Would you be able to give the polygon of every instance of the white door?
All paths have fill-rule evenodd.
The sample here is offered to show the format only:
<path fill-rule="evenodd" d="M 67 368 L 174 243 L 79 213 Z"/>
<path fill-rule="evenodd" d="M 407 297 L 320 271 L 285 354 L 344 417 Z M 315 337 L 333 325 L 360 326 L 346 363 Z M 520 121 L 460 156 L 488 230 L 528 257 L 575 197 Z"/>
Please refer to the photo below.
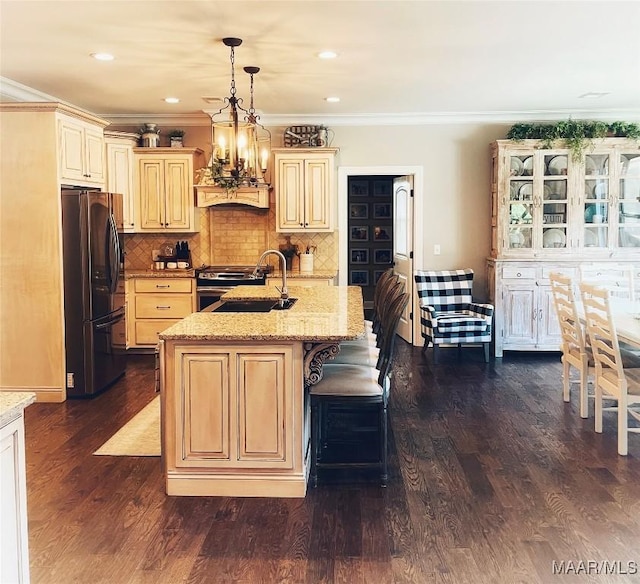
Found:
<path fill-rule="evenodd" d="M 400 320 L 398 327 L 398 333 L 406 342 L 413 344 L 413 329 L 411 317 L 413 301 L 413 226 L 412 222 L 413 214 L 412 204 L 413 176 L 402 176 L 394 179 L 393 196 L 393 235 L 394 239 L 393 248 L 393 259 L 394 271 L 404 284 L 404 291 L 408 293 L 410 299 Z"/>

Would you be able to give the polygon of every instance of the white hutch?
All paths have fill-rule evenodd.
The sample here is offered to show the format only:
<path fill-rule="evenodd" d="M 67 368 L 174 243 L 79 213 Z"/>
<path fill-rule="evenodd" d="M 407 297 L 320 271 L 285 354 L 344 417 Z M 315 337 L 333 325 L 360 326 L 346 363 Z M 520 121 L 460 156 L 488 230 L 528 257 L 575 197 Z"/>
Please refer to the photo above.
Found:
<path fill-rule="evenodd" d="M 548 274 L 554 271 L 577 277 L 580 264 L 630 264 L 634 266 L 636 287 L 640 289 L 640 142 L 621 138 L 594 139 L 578 158 L 560 141 L 547 148 L 538 140 L 500 140 L 491 144 L 492 162 L 491 182 L 492 212 L 491 256 L 488 260 L 488 276 L 490 299 L 495 306 L 495 357 L 502 357 L 504 351 L 555 351 L 560 349 L 560 332 L 555 315 Z"/>

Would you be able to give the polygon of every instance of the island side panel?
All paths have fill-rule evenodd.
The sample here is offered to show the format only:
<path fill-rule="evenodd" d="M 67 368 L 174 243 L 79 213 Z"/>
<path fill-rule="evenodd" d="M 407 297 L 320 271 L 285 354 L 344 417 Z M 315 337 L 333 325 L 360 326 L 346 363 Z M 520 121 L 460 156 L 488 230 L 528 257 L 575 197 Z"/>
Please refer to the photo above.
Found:
<path fill-rule="evenodd" d="M 177 495 L 303 497 L 306 491 L 309 434 L 303 382 L 303 348 L 301 342 L 258 343 L 199 341 L 162 341 L 161 346 L 163 369 L 163 449 L 167 495 Z"/>

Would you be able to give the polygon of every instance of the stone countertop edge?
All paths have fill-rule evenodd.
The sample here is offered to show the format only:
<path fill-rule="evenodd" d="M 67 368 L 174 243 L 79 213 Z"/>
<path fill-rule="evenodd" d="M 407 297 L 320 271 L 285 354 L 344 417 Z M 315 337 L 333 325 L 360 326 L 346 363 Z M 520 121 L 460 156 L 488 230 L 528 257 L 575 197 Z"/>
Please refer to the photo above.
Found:
<path fill-rule="evenodd" d="M 125 279 L 140 278 L 195 278 L 195 269 L 166 269 L 162 270 L 144 269 L 132 269 L 125 272 Z"/>
<path fill-rule="evenodd" d="M 30 392 L 0 391 L 0 427 L 3 427 L 19 417 L 25 408 L 36 400 L 36 393 Z"/>
<path fill-rule="evenodd" d="M 297 278 L 320 279 L 334 279 L 337 275 L 337 270 L 319 270 L 312 272 L 302 272 L 293 270 L 291 271 L 287 270 L 287 278 Z M 279 270 L 275 270 L 267 275 L 268 278 L 281 278 L 281 273 Z"/>
<path fill-rule="evenodd" d="M 194 341 L 275 341 L 280 340 L 322 342 L 337 342 L 361 338 L 364 334 L 364 318 L 362 294 L 358 286 L 329 286 L 320 293 L 316 287 L 293 286 L 289 291 L 290 297 L 298 299 L 294 306 L 286 311 L 273 310 L 267 313 L 247 312 L 212 313 L 208 312 L 194 313 L 160 333 L 159 338 L 163 340 Z M 225 295 L 225 299 L 277 299 L 278 293 L 268 287 L 248 286 L 238 286 Z"/>

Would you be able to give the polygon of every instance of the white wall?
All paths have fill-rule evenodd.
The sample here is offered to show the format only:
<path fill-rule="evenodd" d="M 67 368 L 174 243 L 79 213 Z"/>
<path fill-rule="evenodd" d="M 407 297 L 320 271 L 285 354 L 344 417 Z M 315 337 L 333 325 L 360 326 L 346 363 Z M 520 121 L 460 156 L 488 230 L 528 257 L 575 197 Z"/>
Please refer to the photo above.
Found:
<path fill-rule="evenodd" d="M 336 127 L 332 145 L 339 147 L 338 165 L 351 167 L 364 166 L 423 166 L 424 216 L 415 219 L 422 223 L 422 241 L 415 244 L 422 246 L 423 265 L 415 268 L 448 269 L 471 267 L 476 273 L 474 293 L 479 299 L 487 299 L 485 258 L 489 255 L 491 210 L 490 189 L 490 157 L 489 144 L 494 140 L 504 138 L 510 125 L 451 124 L 445 125 L 356 127 Z M 433 255 L 434 244 L 441 244 L 441 256 Z"/>

